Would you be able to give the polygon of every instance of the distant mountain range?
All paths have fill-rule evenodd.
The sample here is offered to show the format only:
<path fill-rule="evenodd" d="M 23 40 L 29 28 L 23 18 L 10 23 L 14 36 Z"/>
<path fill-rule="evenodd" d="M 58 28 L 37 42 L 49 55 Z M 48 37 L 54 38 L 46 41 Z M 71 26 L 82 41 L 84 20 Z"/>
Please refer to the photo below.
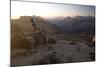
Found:
<path fill-rule="evenodd" d="M 82 32 L 86 32 L 95 34 L 95 17 L 91 16 L 83 16 L 69 17 L 58 17 L 51 19 L 46 19 L 39 16 L 36 16 L 35 20 L 36 19 L 37 20 L 36 23 L 35 23 L 38 28 L 42 28 L 43 29 L 47 32 L 64 32 L 69 33 L 69 32 L 73 33 Z M 12 24 L 11 22 L 12 26 L 16 26 L 17 29 L 17 26 L 19 30 L 20 29 L 25 32 L 32 31 L 32 29 L 31 18 L 33 17 L 29 16 L 21 16 L 20 18 L 15 20 L 11 20 Z M 13 31 L 15 30 L 13 29 L 12 29 Z"/>
<path fill-rule="evenodd" d="M 94 34 L 95 32 L 95 17 L 91 16 L 78 16 L 74 17 L 66 17 L 60 18 L 60 17 L 53 19 L 48 20 L 47 18 L 47 22 L 51 23 L 55 25 L 63 32 L 74 32 L 72 33 L 77 32 L 89 32 Z"/>

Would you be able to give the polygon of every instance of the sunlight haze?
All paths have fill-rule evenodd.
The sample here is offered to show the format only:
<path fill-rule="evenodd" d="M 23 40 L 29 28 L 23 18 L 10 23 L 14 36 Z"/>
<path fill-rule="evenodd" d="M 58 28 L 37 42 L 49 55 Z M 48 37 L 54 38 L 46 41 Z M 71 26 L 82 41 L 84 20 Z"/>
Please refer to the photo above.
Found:
<path fill-rule="evenodd" d="M 19 18 L 21 16 L 30 16 L 34 15 L 43 17 L 48 18 L 56 17 L 63 16 L 63 17 L 70 16 L 75 16 L 79 15 L 80 16 L 88 16 L 89 15 L 90 16 L 94 16 L 95 14 L 95 7 L 93 6 L 89 6 L 83 5 L 85 6 L 79 5 L 73 5 L 65 4 L 67 5 L 63 4 L 53 4 L 43 3 L 29 2 L 24 2 L 16 1 L 12 1 L 11 4 L 11 18 L 14 19 Z"/>

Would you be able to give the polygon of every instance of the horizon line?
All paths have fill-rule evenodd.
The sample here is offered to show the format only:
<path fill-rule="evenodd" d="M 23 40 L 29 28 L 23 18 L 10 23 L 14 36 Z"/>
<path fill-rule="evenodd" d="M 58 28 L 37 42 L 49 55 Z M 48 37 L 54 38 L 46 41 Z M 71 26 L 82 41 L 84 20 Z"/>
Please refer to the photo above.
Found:
<path fill-rule="evenodd" d="M 37 17 L 41 17 L 47 19 L 60 17 L 72 17 L 70 18 L 79 17 L 90 17 L 88 16 L 92 17 L 96 17 L 95 16 L 89 15 L 85 16 L 81 15 L 71 16 L 63 16 L 51 17 L 45 17 L 34 15 Z M 16 19 L 20 19 L 20 17 L 28 17 L 28 16 L 32 17 L 33 15 L 32 16 L 28 15 L 27 16 L 25 15 L 21 16 L 12 16 L 11 19 Z M 16 17 L 17 18 L 15 18 L 15 17 Z"/>

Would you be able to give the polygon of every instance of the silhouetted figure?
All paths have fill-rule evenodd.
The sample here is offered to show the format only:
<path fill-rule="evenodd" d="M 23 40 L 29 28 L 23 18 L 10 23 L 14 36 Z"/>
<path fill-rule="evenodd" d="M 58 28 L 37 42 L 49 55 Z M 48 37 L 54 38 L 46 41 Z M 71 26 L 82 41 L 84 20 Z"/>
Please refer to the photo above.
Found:
<path fill-rule="evenodd" d="M 31 21 L 33 29 L 33 31 L 36 31 L 36 26 L 34 22 L 35 22 L 32 17 Z"/>

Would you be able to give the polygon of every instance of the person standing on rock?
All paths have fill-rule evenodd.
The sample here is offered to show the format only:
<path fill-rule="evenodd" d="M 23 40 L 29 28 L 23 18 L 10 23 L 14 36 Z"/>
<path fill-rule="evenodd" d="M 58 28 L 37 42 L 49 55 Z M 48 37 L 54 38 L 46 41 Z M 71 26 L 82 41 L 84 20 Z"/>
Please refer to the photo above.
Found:
<path fill-rule="evenodd" d="M 36 31 L 36 27 L 35 22 L 36 22 L 35 18 L 31 18 L 32 28 L 33 26 L 33 32 Z"/>

